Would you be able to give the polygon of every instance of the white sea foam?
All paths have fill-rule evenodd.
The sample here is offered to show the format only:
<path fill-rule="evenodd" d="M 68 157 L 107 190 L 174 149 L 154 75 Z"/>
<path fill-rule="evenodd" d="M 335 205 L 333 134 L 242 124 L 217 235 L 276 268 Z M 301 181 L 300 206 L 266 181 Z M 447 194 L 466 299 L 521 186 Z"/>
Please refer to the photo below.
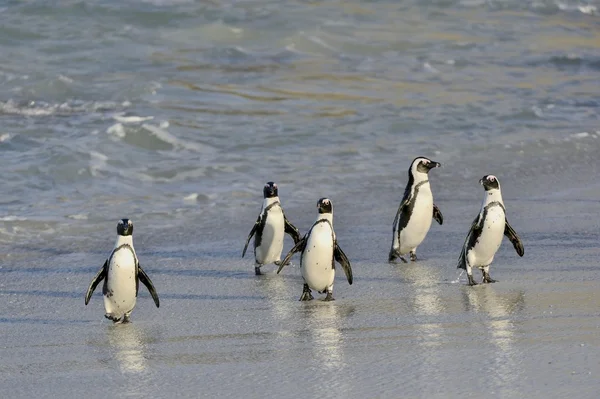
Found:
<path fill-rule="evenodd" d="M 96 159 L 102 161 L 106 161 L 109 159 L 108 156 L 96 151 L 90 151 L 90 155 L 92 159 Z"/>
<path fill-rule="evenodd" d="M 97 177 L 101 171 L 107 169 L 107 162 L 109 157 L 99 152 L 95 151 L 90 151 L 89 172 L 92 176 Z M 85 169 L 82 170 L 80 174 L 85 173 Z"/>
<path fill-rule="evenodd" d="M 120 123 L 128 124 L 139 123 L 154 119 L 154 117 L 152 116 L 147 116 L 145 117 L 132 115 L 126 116 L 125 113 L 117 113 L 113 115 L 113 119 Z"/>
<path fill-rule="evenodd" d="M 112 135 L 113 135 L 120 138 L 124 138 L 126 135 L 125 129 L 122 123 L 116 123 L 108 128 L 106 131 L 107 134 Z"/>
<path fill-rule="evenodd" d="M 588 4 L 584 5 L 580 4 L 581 5 L 573 5 L 561 2 L 556 2 L 557 7 L 561 10 L 566 11 L 578 11 L 584 14 L 591 15 L 595 15 L 599 12 L 596 6 Z"/>
<path fill-rule="evenodd" d="M 86 220 L 88 219 L 88 215 L 86 214 L 73 214 L 71 215 L 67 215 L 67 218 L 75 220 Z"/>
<path fill-rule="evenodd" d="M 12 222 L 17 221 L 24 221 L 29 220 L 25 217 L 13 215 L 8 215 L 6 216 L 0 217 L 0 221 Z"/>
<path fill-rule="evenodd" d="M 175 136 L 164 129 L 160 127 L 149 124 L 142 124 L 141 127 L 145 129 L 154 135 L 161 140 L 174 146 L 174 147 L 181 148 L 192 151 L 201 152 L 205 150 L 205 149 L 202 145 L 186 141 L 179 139 Z"/>
<path fill-rule="evenodd" d="M 188 195 L 183 198 L 184 200 L 185 201 L 196 202 L 199 196 L 199 194 L 197 193 L 193 193 Z"/>
<path fill-rule="evenodd" d="M 577 133 L 571 134 L 572 139 L 573 138 L 585 138 L 590 136 L 591 135 L 587 132 L 579 132 L 581 133 Z"/>
<path fill-rule="evenodd" d="M 7 114 L 20 115 L 32 117 L 39 117 L 55 115 L 69 115 L 78 113 L 97 112 L 101 112 L 115 109 L 119 107 L 118 103 L 108 101 L 104 102 L 86 102 L 72 101 L 60 103 L 47 103 L 43 101 L 35 101 L 17 102 L 13 100 L 9 100 L 5 102 L 0 101 L 0 114 Z"/>
<path fill-rule="evenodd" d="M 426 62 L 423 65 L 424 70 L 428 72 L 436 74 L 440 73 L 440 71 L 432 66 L 430 63 Z"/>
<path fill-rule="evenodd" d="M 63 82 L 66 83 L 73 83 L 74 81 L 74 80 L 66 76 L 61 74 L 62 75 L 58 75 L 58 79 Z"/>

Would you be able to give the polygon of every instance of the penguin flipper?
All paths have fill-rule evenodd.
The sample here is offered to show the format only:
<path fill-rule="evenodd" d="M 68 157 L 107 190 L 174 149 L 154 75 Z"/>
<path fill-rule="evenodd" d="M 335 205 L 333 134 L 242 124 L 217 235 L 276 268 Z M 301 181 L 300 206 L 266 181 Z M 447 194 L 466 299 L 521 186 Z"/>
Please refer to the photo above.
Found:
<path fill-rule="evenodd" d="M 352 272 L 351 265 L 346 255 L 340 247 L 339 247 L 337 240 L 334 244 L 334 258 L 342 267 L 346 275 L 348 281 L 351 286 L 353 282 L 353 276 Z"/>
<path fill-rule="evenodd" d="M 287 218 L 283 213 L 284 219 L 285 233 L 286 233 L 292 237 L 294 241 L 294 244 L 297 244 L 300 240 L 301 239 L 299 231 Z"/>
<path fill-rule="evenodd" d="M 94 291 L 100 282 L 106 277 L 107 273 L 108 259 L 107 259 L 102 267 L 97 273 L 92 280 L 90 284 L 86 293 L 85 300 L 85 305 L 87 305 Z"/>
<path fill-rule="evenodd" d="M 434 204 L 433 205 L 433 218 L 440 224 L 438 225 L 443 225 L 443 216 L 441 212 L 438 207 Z"/>
<path fill-rule="evenodd" d="M 466 243 L 463 247 L 458 260 L 457 268 L 466 270 Z"/>
<path fill-rule="evenodd" d="M 307 241 L 307 235 L 305 235 L 302 239 L 298 241 L 295 245 L 288 253 L 285 257 L 280 263 L 279 267 L 277 271 L 278 275 L 283 268 L 283 267 L 288 264 L 290 259 L 294 253 L 301 251 L 303 251 L 306 245 Z"/>
<path fill-rule="evenodd" d="M 399 206 L 393 222 L 393 231 L 394 235 L 398 234 L 398 251 L 400 247 L 400 228 L 397 223 L 400 223 L 402 213 L 407 206 L 410 200 L 410 191 L 408 187 L 407 187 L 402 201 Z M 395 236 L 389 253 L 388 261 L 391 262 L 398 257 L 403 260 L 404 260 L 397 251 L 394 250 L 394 244 Z"/>
<path fill-rule="evenodd" d="M 518 255 L 522 257 L 524 254 L 524 247 L 522 242 L 515 231 L 509 223 L 507 219 L 505 217 L 505 226 L 504 235 L 510 240 Z"/>
<path fill-rule="evenodd" d="M 404 209 L 408 204 L 409 203 L 411 198 L 409 189 L 407 188 L 405 192 L 404 196 L 398 208 L 393 224 L 393 230 L 395 233 L 398 224 L 400 220 L 401 215 Z"/>
<path fill-rule="evenodd" d="M 259 216 L 253 227 L 250 232 L 248 236 L 243 250 L 242 257 L 243 258 L 244 257 L 249 243 L 253 235 L 255 234 L 259 227 L 260 225 L 261 217 L 259 214 Z"/>
<path fill-rule="evenodd" d="M 145 285 L 152 297 L 157 308 L 159 308 L 159 298 L 155 288 L 151 280 L 144 270 L 142 269 L 141 265 L 138 264 L 138 279 Z"/>
<path fill-rule="evenodd" d="M 464 243 L 462 249 L 458 262 L 457 267 L 458 268 L 466 270 L 466 253 L 468 249 L 472 247 L 476 243 L 472 242 L 472 237 L 477 237 L 476 231 L 481 229 L 482 212 L 474 220 L 468 233 Z"/>

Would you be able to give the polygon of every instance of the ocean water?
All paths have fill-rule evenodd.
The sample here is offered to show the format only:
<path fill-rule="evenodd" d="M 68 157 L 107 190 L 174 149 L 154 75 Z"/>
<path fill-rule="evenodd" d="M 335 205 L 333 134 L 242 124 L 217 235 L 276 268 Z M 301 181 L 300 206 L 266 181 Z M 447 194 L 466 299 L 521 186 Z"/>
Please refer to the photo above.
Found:
<path fill-rule="evenodd" d="M 0 3 L 0 286 L 0 386 L 4 397 L 208 397 L 440 398 L 459 397 L 538 398 L 559 397 L 596 398 L 600 387 L 600 95 L 600 0 L 458 0 L 350 1 L 194 0 L 56 1 L 29 0 Z M 279 276 L 267 265 L 265 277 L 254 277 L 251 253 L 241 260 L 241 250 L 262 203 L 262 185 L 275 180 L 286 215 L 304 233 L 316 219 L 316 200 L 327 195 L 334 203 L 334 224 L 339 242 L 352 263 L 355 281 L 351 287 L 338 269 L 333 302 L 298 302 L 302 289 L 297 255 Z M 100 292 L 84 307 L 86 287 L 113 247 L 118 219 L 133 219 L 135 248 L 162 301 L 158 310 L 143 286 L 130 325 L 115 325 L 104 319 Z M 520 259 L 506 239 L 490 270 L 497 284 L 471 288 L 455 266 L 461 246 L 484 195 L 478 179 L 492 173 L 501 181 L 508 218 L 523 240 L 526 255 Z M 433 224 L 414 264 L 387 264 L 394 215 L 403 193 L 411 160 L 421 154 L 444 164 L 429 174 L 435 201 L 444 215 L 444 226 Z"/>

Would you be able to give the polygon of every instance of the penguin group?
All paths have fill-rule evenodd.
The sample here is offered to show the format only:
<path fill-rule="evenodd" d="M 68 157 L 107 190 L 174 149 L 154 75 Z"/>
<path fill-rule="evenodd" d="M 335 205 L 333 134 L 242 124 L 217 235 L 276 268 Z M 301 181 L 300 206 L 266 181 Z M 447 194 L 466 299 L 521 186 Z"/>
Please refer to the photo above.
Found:
<path fill-rule="evenodd" d="M 317 219 L 301 239 L 300 231 L 286 217 L 279 198 L 278 185 L 268 181 L 263 188 L 263 202 L 257 219 L 247 237 L 242 253 L 242 259 L 247 251 L 250 241 L 253 237 L 255 275 L 262 275 L 261 267 L 270 264 L 278 265 L 277 274 L 288 264 L 295 253 L 300 252 L 300 269 L 303 282 L 303 288 L 300 301 L 313 300 L 312 290 L 325 295 L 324 301 L 332 301 L 336 262 L 341 266 L 349 284 L 353 284 L 353 275 L 350 261 L 339 245 L 333 226 L 333 202 L 328 198 L 320 198 L 317 203 Z M 104 280 L 102 292 L 104 297 L 105 317 L 116 323 L 128 322 L 136 302 L 140 281 L 145 285 L 158 308 L 159 298 L 153 283 L 141 267 L 134 249 L 132 240 L 133 224 L 131 220 L 123 219 L 117 223 L 117 239 L 113 250 L 90 284 L 85 296 L 85 304 L 87 305 L 97 285 Z M 417 261 L 417 249 L 427 236 L 433 220 L 442 225 L 444 216 L 434 202 L 429 179 L 430 171 L 442 165 L 425 157 L 416 157 L 408 168 L 408 181 L 393 222 L 393 238 L 387 261 L 394 264 L 398 258 L 403 264 L 408 262 L 404 256 L 409 255 L 411 263 Z M 524 248 L 521 240 L 508 221 L 498 178 L 493 175 L 485 175 L 479 181 L 485 191 L 483 203 L 467 235 L 459 257 L 457 267 L 466 271 L 469 286 L 477 285 L 472 273 L 475 267 L 482 271 L 482 283 L 487 284 L 496 282 L 490 277 L 489 269 L 504 236 L 508 237 L 519 256 L 524 256 Z M 285 233 L 293 239 L 294 245 L 281 260 Z"/>

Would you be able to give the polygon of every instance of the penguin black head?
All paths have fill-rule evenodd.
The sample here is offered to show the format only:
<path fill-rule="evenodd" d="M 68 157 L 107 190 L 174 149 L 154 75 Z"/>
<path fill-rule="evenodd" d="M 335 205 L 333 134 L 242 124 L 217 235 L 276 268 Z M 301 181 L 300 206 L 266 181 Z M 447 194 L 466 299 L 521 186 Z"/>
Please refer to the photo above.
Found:
<path fill-rule="evenodd" d="M 418 157 L 413 160 L 409 169 L 409 175 L 412 173 L 419 172 L 427 174 L 430 170 L 437 167 L 441 167 L 441 163 L 433 161 L 425 157 Z"/>
<path fill-rule="evenodd" d="M 479 180 L 479 183 L 484 186 L 485 190 L 488 191 L 495 189 L 499 190 L 500 188 L 499 182 L 496 176 L 492 175 L 486 175 Z"/>
<path fill-rule="evenodd" d="M 318 212 L 320 214 L 331 214 L 333 206 L 331 201 L 327 198 L 320 198 L 317 204 Z"/>
<path fill-rule="evenodd" d="M 128 236 L 132 235 L 133 231 L 133 224 L 131 220 L 127 219 L 120 219 L 117 225 L 117 231 L 118 235 L 123 236 Z"/>
<path fill-rule="evenodd" d="M 263 192 L 264 198 L 270 198 L 277 197 L 278 195 L 278 188 L 276 183 L 272 182 L 267 182 L 263 188 Z"/>

